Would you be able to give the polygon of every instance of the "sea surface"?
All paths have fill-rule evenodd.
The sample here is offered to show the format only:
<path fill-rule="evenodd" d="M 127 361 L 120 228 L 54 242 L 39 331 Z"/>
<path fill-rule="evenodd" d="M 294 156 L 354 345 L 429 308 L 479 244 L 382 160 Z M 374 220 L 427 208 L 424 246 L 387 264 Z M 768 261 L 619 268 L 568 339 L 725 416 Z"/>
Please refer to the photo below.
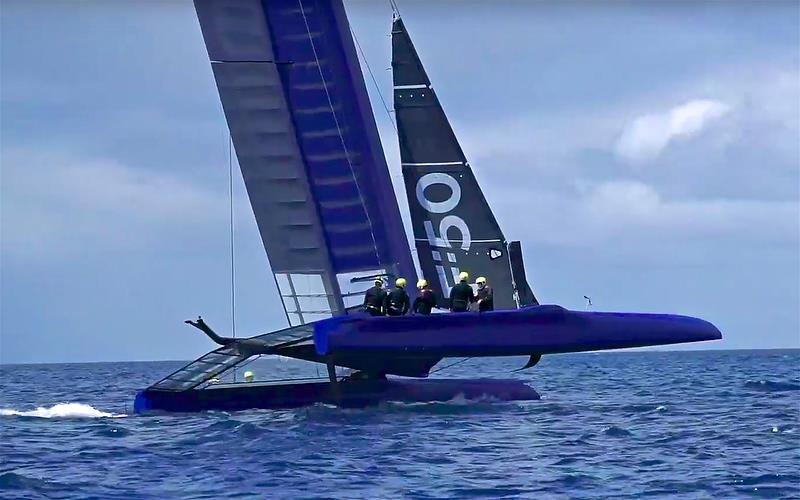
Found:
<path fill-rule="evenodd" d="M 800 498 L 800 350 L 766 351 L 630 352 L 545 356 L 535 369 L 513 374 L 509 371 L 525 364 L 522 358 L 469 360 L 437 373 L 437 377 L 520 377 L 539 391 L 543 400 L 514 403 L 457 398 L 447 403 L 413 404 L 388 403 L 358 411 L 321 405 L 295 410 L 132 415 L 133 394 L 183 364 L 167 362 L 0 366 L 0 498 L 457 498 L 740 498 Z M 276 372 L 296 373 L 296 360 L 279 360 L 270 368 Z"/>

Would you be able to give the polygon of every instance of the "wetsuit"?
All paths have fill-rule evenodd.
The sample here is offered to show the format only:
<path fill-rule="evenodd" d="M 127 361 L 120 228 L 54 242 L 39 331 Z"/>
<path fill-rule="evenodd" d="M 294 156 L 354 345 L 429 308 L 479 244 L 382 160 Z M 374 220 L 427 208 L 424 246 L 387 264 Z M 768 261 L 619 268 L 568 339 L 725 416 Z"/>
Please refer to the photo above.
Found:
<path fill-rule="evenodd" d="M 477 293 L 477 298 L 479 307 L 479 311 L 493 311 L 493 289 L 488 285 L 483 286 L 485 287 L 479 289 Z"/>
<path fill-rule="evenodd" d="M 429 315 L 434 307 L 436 307 L 437 302 L 435 292 L 429 288 L 420 289 L 420 292 L 418 296 L 414 301 L 412 308 L 412 311 L 416 314 Z"/>
<path fill-rule="evenodd" d="M 384 300 L 384 310 L 387 316 L 398 316 L 405 315 L 409 308 L 410 301 L 407 292 L 402 288 L 396 288 L 387 294 Z"/>
<path fill-rule="evenodd" d="M 381 287 L 376 285 L 370 288 L 365 294 L 363 306 L 364 306 L 364 310 L 373 316 L 380 316 L 384 314 L 384 302 L 387 295 L 386 291 Z"/>
<path fill-rule="evenodd" d="M 469 304 L 475 301 L 474 291 L 468 283 L 462 281 L 451 288 L 450 297 L 450 310 L 453 312 L 465 312 L 469 310 Z"/>

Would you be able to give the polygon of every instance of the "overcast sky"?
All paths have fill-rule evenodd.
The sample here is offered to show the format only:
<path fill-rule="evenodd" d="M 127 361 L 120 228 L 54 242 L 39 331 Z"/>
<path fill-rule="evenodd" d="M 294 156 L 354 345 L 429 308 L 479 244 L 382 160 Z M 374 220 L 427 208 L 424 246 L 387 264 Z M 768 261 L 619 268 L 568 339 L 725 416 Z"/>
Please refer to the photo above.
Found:
<path fill-rule="evenodd" d="M 399 0 L 401 13 L 466 153 L 508 237 L 522 240 L 530 282 L 541 301 L 582 309 L 584 294 L 592 296 L 597 310 L 672 312 L 699 316 L 717 324 L 726 340 L 702 347 L 733 348 L 800 347 L 800 15 L 797 2 L 415 2 Z M 191 1 L 132 2 L 3 1 L 1 22 L 2 186 L 2 246 L 0 363 L 188 359 L 214 347 L 182 320 L 201 314 L 222 333 L 230 330 L 227 129 Z M 237 328 L 240 336 L 285 327 L 285 320 L 238 171 L 236 181 Z M 346 1 L 350 21 L 384 95 L 390 97 L 390 10 L 386 2 Z M 373 85 L 368 80 L 384 146 L 396 177 L 399 173 L 396 137 Z"/>

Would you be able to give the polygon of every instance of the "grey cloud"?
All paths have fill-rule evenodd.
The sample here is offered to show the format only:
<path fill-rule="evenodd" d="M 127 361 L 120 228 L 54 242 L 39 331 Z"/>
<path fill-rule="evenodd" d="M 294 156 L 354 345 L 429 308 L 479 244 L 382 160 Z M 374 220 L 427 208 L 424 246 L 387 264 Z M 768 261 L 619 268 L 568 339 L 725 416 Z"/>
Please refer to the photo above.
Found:
<path fill-rule="evenodd" d="M 194 238 L 202 241 L 202 229 L 208 227 L 223 227 L 227 221 L 227 201 L 223 189 L 212 191 L 173 174 L 126 166 L 112 159 L 75 157 L 68 154 L 46 153 L 24 150 L 4 151 L 2 155 L 3 175 L 12 181 L 3 185 L 2 208 L 3 252 L 18 256 L 59 259 L 73 253 L 113 248 L 131 251 L 154 248 L 165 234 L 182 237 L 187 244 Z"/>

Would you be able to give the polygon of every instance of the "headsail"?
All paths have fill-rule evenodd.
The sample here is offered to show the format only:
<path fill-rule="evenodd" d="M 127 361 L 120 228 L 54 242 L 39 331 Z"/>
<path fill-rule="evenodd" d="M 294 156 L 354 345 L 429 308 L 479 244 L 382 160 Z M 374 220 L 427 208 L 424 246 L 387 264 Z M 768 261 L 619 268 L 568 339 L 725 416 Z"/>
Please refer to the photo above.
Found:
<path fill-rule="evenodd" d="M 398 130 L 402 167 L 420 265 L 424 274 L 444 299 L 461 271 L 470 272 L 473 277 L 486 276 L 494 290 L 495 308 L 506 309 L 517 307 L 508 254 L 506 240 L 482 192 L 432 87 L 402 20 L 398 17 L 394 20 L 392 32 L 392 62 L 394 81 L 394 106 Z"/>
<path fill-rule="evenodd" d="M 341 0 L 195 0 L 195 6 L 252 208 L 292 326 L 339 314 L 361 300 L 360 293 L 369 283 L 352 283 L 354 277 L 377 274 L 402 275 L 413 279 L 415 273 L 379 137 Z"/>

